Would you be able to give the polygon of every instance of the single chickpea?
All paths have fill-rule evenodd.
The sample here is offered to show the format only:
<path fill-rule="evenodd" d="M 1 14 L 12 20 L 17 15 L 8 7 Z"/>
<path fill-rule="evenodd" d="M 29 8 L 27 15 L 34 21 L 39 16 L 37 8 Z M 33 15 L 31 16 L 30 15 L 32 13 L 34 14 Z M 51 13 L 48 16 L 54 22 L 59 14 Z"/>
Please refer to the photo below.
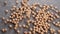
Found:
<path fill-rule="evenodd" d="M 16 4 L 20 3 L 18 1 L 18 0 L 16 0 Z"/>
<path fill-rule="evenodd" d="M 24 34 L 28 34 L 28 32 L 24 31 Z"/>
<path fill-rule="evenodd" d="M 21 31 L 17 30 L 17 33 L 20 34 L 20 32 Z"/>
<path fill-rule="evenodd" d="M 32 34 L 30 30 L 28 33 L 31 34 Z"/>
<path fill-rule="evenodd" d="M 22 25 L 19 25 L 19 27 L 22 27 Z"/>
<path fill-rule="evenodd" d="M 5 10 L 5 13 L 8 13 L 8 10 Z"/>
<path fill-rule="evenodd" d="M 12 27 L 12 25 L 9 25 L 10 30 Z"/>
<path fill-rule="evenodd" d="M 58 30 L 58 34 L 60 34 L 60 30 Z"/>
<path fill-rule="evenodd" d="M 4 1 L 4 5 L 7 5 L 7 1 Z"/>

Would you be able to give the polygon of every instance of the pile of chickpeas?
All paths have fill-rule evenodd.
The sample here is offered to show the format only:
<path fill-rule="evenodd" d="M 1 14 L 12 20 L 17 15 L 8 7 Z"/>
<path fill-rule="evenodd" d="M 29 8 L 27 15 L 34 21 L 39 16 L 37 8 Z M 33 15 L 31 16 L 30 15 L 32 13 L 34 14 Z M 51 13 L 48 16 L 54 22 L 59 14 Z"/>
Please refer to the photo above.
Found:
<path fill-rule="evenodd" d="M 59 16 L 59 10 L 55 10 L 56 9 L 56 7 L 54 7 L 52 5 L 47 5 L 45 4 L 45 5 L 40 5 L 39 3 L 34 3 L 35 4 L 29 5 L 27 2 L 30 0 L 22 0 L 21 5 L 20 7 L 18 7 L 14 5 L 11 8 L 10 10 L 5 10 L 6 15 L 10 11 L 11 13 L 10 13 L 10 16 L 6 20 L 5 17 L 2 17 L 2 19 L 4 21 L 4 24 L 9 24 L 8 27 L 11 30 L 11 29 L 14 29 L 14 31 L 16 31 L 17 34 L 20 34 L 21 32 L 20 30 L 18 30 L 18 28 L 22 28 L 28 30 L 28 31 L 23 31 L 23 34 L 48 34 L 48 31 L 50 31 L 50 34 L 56 34 L 56 30 L 55 29 L 51 28 L 51 24 L 50 23 L 54 24 L 54 26 L 56 26 L 56 27 L 60 28 L 60 22 L 58 21 L 58 22 L 53 22 L 53 23 L 52 22 L 53 20 L 58 19 L 60 18 L 60 16 Z M 1 29 L 2 32 L 7 32 L 7 29 L 6 28 Z M 57 14 L 54 14 L 53 12 L 52 13 L 49 11 L 49 8 L 50 10 L 54 10 Z M 22 23 L 23 19 L 25 22 L 24 23 L 27 23 L 22 25 L 20 23 Z M 57 30 L 58 34 L 60 34 L 60 30 Z M 18 0 L 16 0 L 16 4 L 20 4 L 18 3 Z M 7 2 L 5 1 L 5 3 L 4 4 L 7 5 Z M 38 10 L 37 8 L 39 8 Z M 12 26 L 11 24 L 13 24 Z M 13 26 L 13 25 L 15 25 Z M 25 20 L 24 19 L 25 19 Z"/>

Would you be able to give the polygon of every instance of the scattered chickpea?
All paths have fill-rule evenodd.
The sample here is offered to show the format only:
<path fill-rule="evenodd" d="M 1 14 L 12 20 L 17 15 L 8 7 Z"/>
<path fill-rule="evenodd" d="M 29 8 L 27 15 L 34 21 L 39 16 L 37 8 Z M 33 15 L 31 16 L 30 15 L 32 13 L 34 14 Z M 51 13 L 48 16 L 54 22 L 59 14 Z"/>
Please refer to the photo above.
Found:
<path fill-rule="evenodd" d="M 58 30 L 58 34 L 60 34 L 60 30 Z"/>
<path fill-rule="evenodd" d="M 12 27 L 12 25 L 9 25 L 10 30 Z"/>
<path fill-rule="evenodd" d="M 17 30 L 17 34 L 20 34 L 20 32 L 21 31 Z"/>
<path fill-rule="evenodd" d="M 15 4 L 14 6 L 13 4 L 12 8 L 16 8 Z"/>
<path fill-rule="evenodd" d="M 55 22 L 52 23 L 55 24 Z"/>
<path fill-rule="evenodd" d="M 60 11 L 56 10 L 54 10 L 58 13 Z"/>
<path fill-rule="evenodd" d="M 51 28 L 50 27 L 50 32 L 53 33 L 55 32 L 55 30 Z"/>
<path fill-rule="evenodd" d="M 5 24 L 7 24 L 7 21 L 4 21 Z"/>
<path fill-rule="evenodd" d="M 30 28 L 30 32 L 31 31 L 34 29 Z"/>
<path fill-rule="evenodd" d="M 23 25 L 24 29 L 26 26 L 24 23 Z"/>
<path fill-rule="evenodd" d="M 5 13 L 8 13 L 8 10 L 5 10 Z"/>
<path fill-rule="evenodd" d="M 53 5 L 50 5 L 50 7 L 53 7 Z"/>
<path fill-rule="evenodd" d="M 19 25 L 19 27 L 22 27 L 22 25 Z"/>
<path fill-rule="evenodd" d="M 24 31 L 24 34 L 28 34 L 28 32 Z"/>
<path fill-rule="evenodd" d="M 6 32 L 7 30 L 8 29 L 4 28 L 3 27 L 2 32 Z"/>
<path fill-rule="evenodd" d="M 18 0 L 16 0 L 16 4 L 20 3 L 18 1 Z"/>
<path fill-rule="evenodd" d="M 32 32 L 30 31 L 27 33 L 32 34 Z"/>
<path fill-rule="evenodd" d="M 4 5 L 7 5 L 7 1 L 4 1 Z"/>
<path fill-rule="evenodd" d="M 6 19 L 7 22 L 9 22 L 9 19 Z"/>
<path fill-rule="evenodd" d="M 5 20 L 5 17 L 2 17 L 2 20 Z"/>
<path fill-rule="evenodd" d="M 26 25 L 26 28 L 30 27 Z"/>

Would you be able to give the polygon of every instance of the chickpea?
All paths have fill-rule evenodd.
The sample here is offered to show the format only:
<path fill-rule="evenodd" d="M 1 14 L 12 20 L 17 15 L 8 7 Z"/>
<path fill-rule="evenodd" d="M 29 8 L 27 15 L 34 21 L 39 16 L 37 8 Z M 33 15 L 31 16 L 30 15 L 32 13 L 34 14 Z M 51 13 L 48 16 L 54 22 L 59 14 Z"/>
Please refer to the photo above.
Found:
<path fill-rule="evenodd" d="M 22 27 L 22 25 L 19 25 L 19 27 Z"/>
<path fill-rule="evenodd" d="M 58 34 L 60 34 L 60 30 L 58 30 Z"/>
<path fill-rule="evenodd" d="M 12 27 L 12 25 L 9 25 L 10 30 Z"/>
<path fill-rule="evenodd" d="M 18 1 L 18 0 L 16 0 L 16 4 L 20 3 Z"/>
<path fill-rule="evenodd" d="M 7 5 L 7 1 L 4 1 L 4 5 Z"/>
<path fill-rule="evenodd" d="M 24 34 L 28 34 L 28 32 L 24 31 Z"/>
<path fill-rule="evenodd" d="M 4 28 L 3 27 L 2 32 L 6 32 L 7 30 L 8 29 Z"/>
<path fill-rule="evenodd" d="M 8 10 L 5 10 L 5 13 L 8 13 Z"/>
<path fill-rule="evenodd" d="M 27 33 L 32 34 L 32 32 L 30 31 Z"/>
<path fill-rule="evenodd" d="M 17 30 L 17 33 L 20 34 L 20 32 L 21 31 Z"/>
<path fill-rule="evenodd" d="M 51 28 L 50 31 L 52 33 L 56 32 L 55 31 L 55 30 Z"/>

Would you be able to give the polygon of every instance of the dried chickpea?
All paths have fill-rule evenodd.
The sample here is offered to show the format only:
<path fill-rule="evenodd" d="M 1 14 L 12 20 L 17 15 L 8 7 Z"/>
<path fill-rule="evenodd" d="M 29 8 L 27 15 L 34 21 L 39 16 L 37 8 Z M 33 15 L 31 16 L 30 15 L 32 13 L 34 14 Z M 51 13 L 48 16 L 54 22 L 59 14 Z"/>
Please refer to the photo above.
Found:
<path fill-rule="evenodd" d="M 4 28 L 3 27 L 2 32 L 6 32 L 7 30 L 8 29 Z"/>

